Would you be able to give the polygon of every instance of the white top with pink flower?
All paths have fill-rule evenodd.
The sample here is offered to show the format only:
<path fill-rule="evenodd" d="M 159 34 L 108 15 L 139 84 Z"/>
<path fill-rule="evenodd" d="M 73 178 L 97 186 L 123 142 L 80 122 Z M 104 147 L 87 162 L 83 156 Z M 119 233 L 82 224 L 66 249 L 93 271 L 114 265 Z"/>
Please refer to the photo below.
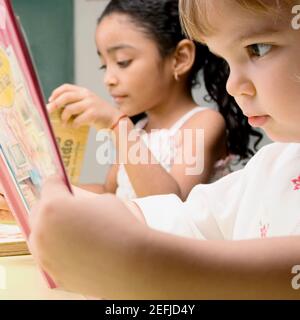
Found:
<path fill-rule="evenodd" d="M 300 143 L 287 144 L 281 143 L 275 143 L 264 147 L 253 157 L 243 169 L 230 174 L 216 182 L 208 185 L 197 185 L 191 192 L 187 200 L 183 202 L 174 195 L 155 196 L 134 200 L 141 209 L 149 226 L 158 230 L 178 235 L 201 239 L 224 239 L 233 240 L 291 235 L 300 234 Z"/>

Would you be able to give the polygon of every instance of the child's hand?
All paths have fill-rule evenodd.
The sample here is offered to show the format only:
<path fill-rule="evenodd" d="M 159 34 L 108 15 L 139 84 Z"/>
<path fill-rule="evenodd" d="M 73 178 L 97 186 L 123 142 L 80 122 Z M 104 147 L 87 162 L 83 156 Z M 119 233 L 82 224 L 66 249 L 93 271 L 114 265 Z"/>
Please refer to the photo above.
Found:
<path fill-rule="evenodd" d="M 29 242 L 30 250 L 40 265 L 55 281 L 59 285 L 70 291 L 74 291 L 93 296 L 101 296 L 102 292 L 96 292 L 89 288 L 95 288 L 95 280 L 99 285 L 99 291 L 111 286 L 111 278 L 102 279 L 111 269 L 111 265 L 119 265 L 123 260 L 124 253 L 131 244 L 136 247 L 137 230 L 143 225 L 128 211 L 121 201 L 111 194 L 99 195 L 75 188 L 73 196 L 59 177 L 50 177 L 43 186 L 41 198 L 32 211 L 30 219 L 31 232 Z M 142 233 L 144 237 L 148 228 L 146 228 Z"/>
<path fill-rule="evenodd" d="M 106 128 L 110 128 L 113 123 L 120 117 L 121 113 L 118 109 L 110 105 L 95 94 L 87 89 L 77 86 L 68 84 L 64 84 L 53 91 L 52 95 L 49 99 L 48 110 L 50 114 L 59 108 L 63 108 L 61 116 L 62 123 L 66 125 L 71 119 L 74 129 L 86 125 L 92 126 L 99 130 Z"/>

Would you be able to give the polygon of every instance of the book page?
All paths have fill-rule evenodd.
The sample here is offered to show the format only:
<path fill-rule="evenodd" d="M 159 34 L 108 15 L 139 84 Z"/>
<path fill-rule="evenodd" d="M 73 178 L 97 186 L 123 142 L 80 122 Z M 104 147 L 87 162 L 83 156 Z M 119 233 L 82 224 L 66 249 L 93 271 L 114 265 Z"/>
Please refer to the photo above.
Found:
<path fill-rule="evenodd" d="M 56 173 L 56 167 L 47 135 L 44 129 L 43 120 L 33 102 L 26 86 L 26 83 L 12 47 L 3 45 L 0 38 L 0 140 L 0 155 L 6 164 L 11 177 L 25 206 L 29 212 L 38 199 L 44 178 Z"/>
<path fill-rule="evenodd" d="M 89 132 L 89 127 L 85 126 L 77 129 L 75 129 L 70 126 L 64 127 L 61 121 L 61 109 L 51 114 L 51 121 L 57 141 L 58 146 L 59 146 L 63 162 L 71 182 L 75 184 L 79 183 L 81 171 L 83 164 L 85 151 L 87 143 Z"/>
<path fill-rule="evenodd" d="M 17 225 L 10 225 L 0 224 L 0 247 L 1 249 L 1 244 L 20 242 L 24 242 L 25 241 L 20 229 Z"/>

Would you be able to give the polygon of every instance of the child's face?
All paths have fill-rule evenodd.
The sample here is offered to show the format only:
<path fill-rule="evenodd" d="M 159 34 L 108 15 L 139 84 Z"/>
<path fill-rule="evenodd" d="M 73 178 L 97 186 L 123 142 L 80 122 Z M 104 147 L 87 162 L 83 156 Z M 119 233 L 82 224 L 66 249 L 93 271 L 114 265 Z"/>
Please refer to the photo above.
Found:
<path fill-rule="evenodd" d="M 168 98 L 172 79 L 172 65 L 168 59 L 162 60 L 157 46 L 155 42 L 147 36 L 133 23 L 129 19 L 126 15 L 117 14 L 113 14 L 104 18 L 97 27 L 96 36 L 96 42 L 104 72 L 104 82 L 114 100 L 121 110 L 128 115 L 132 116 L 159 106 Z"/>
<path fill-rule="evenodd" d="M 275 141 L 288 142 L 300 142 L 300 30 L 296 31 L 292 27 L 292 7 L 289 11 L 281 10 L 280 19 L 274 17 L 251 13 L 235 4 L 235 1 L 216 1 L 216 10 L 210 12 L 209 21 L 216 21 L 217 31 L 204 39 L 211 51 L 223 57 L 230 66 L 230 75 L 227 85 L 228 92 L 234 97 L 244 113 L 249 119 L 249 123 L 253 126 L 263 128 L 270 138 Z"/>

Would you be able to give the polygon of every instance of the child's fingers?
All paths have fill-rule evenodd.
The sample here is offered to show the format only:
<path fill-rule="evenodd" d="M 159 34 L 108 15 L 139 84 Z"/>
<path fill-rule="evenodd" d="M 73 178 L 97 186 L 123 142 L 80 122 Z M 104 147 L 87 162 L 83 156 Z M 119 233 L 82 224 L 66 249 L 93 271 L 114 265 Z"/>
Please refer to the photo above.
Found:
<path fill-rule="evenodd" d="M 47 212 L 52 210 L 53 206 L 57 206 L 60 198 L 66 198 L 70 193 L 67 187 L 60 176 L 54 175 L 46 179 L 46 180 L 43 184 L 41 192 L 41 197 L 39 201 L 32 207 L 30 217 L 30 225 L 32 226 L 38 218 L 38 215 L 41 214 L 41 210 L 47 211 Z"/>
<path fill-rule="evenodd" d="M 67 186 L 63 180 L 59 175 L 52 175 L 45 180 L 42 186 L 41 191 L 40 199 L 36 205 L 35 204 L 34 208 L 39 208 L 42 206 L 47 207 L 53 205 L 57 205 L 59 201 L 56 200 L 59 199 L 68 197 L 68 195 L 72 195 L 69 190 Z M 38 210 L 34 210 L 37 212 L 38 214 Z"/>
<path fill-rule="evenodd" d="M 59 110 L 59 106 L 57 106 L 55 102 L 51 102 L 53 103 L 48 103 L 46 106 L 48 113 L 50 114 L 57 110 L 58 108 Z"/>
<path fill-rule="evenodd" d="M 47 106 L 48 112 L 50 113 L 55 111 L 61 108 L 70 104 L 75 103 L 83 99 L 83 98 L 82 94 L 78 91 L 69 91 L 62 94 L 55 99 L 50 103 Z"/>
<path fill-rule="evenodd" d="M 48 199 L 49 197 L 49 195 L 59 195 L 63 197 L 64 197 L 66 193 L 69 194 L 71 194 L 68 188 L 61 177 L 57 175 L 53 175 L 46 179 L 42 187 L 41 196 L 41 198 Z"/>
<path fill-rule="evenodd" d="M 48 100 L 51 102 L 59 97 L 60 95 L 70 91 L 76 91 L 80 90 L 80 87 L 74 85 L 68 84 L 64 84 L 54 90 L 51 94 L 51 95 Z"/>
<path fill-rule="evenodd" d="M 84 98 L 81 94 L 80 92 L 76 91 L 70 91 L 62 94 L 56 99 L 53 101 L 57 104 L 55 105 L 64 106 L 80 101 Z"/>
<path fill-rule="evenodd" d="M 71 118 L 72 117 L 80 114 L 84 112 L 86 108 L 84 103 L 80 102 L 78 102 L 69 105 L 64 108 L 62 113 L 61 116 L 61 121 L 66 124 Z"/>
<path fill-rule="evenodd" d="M 85 125 L 92 125 L 95 121 L 92 110 L 87 110 L 87 111 L 77 117 L 76 118 L 73 122 L 72 126 L 74 127 L 72 128 L 78 128 Z"/>

